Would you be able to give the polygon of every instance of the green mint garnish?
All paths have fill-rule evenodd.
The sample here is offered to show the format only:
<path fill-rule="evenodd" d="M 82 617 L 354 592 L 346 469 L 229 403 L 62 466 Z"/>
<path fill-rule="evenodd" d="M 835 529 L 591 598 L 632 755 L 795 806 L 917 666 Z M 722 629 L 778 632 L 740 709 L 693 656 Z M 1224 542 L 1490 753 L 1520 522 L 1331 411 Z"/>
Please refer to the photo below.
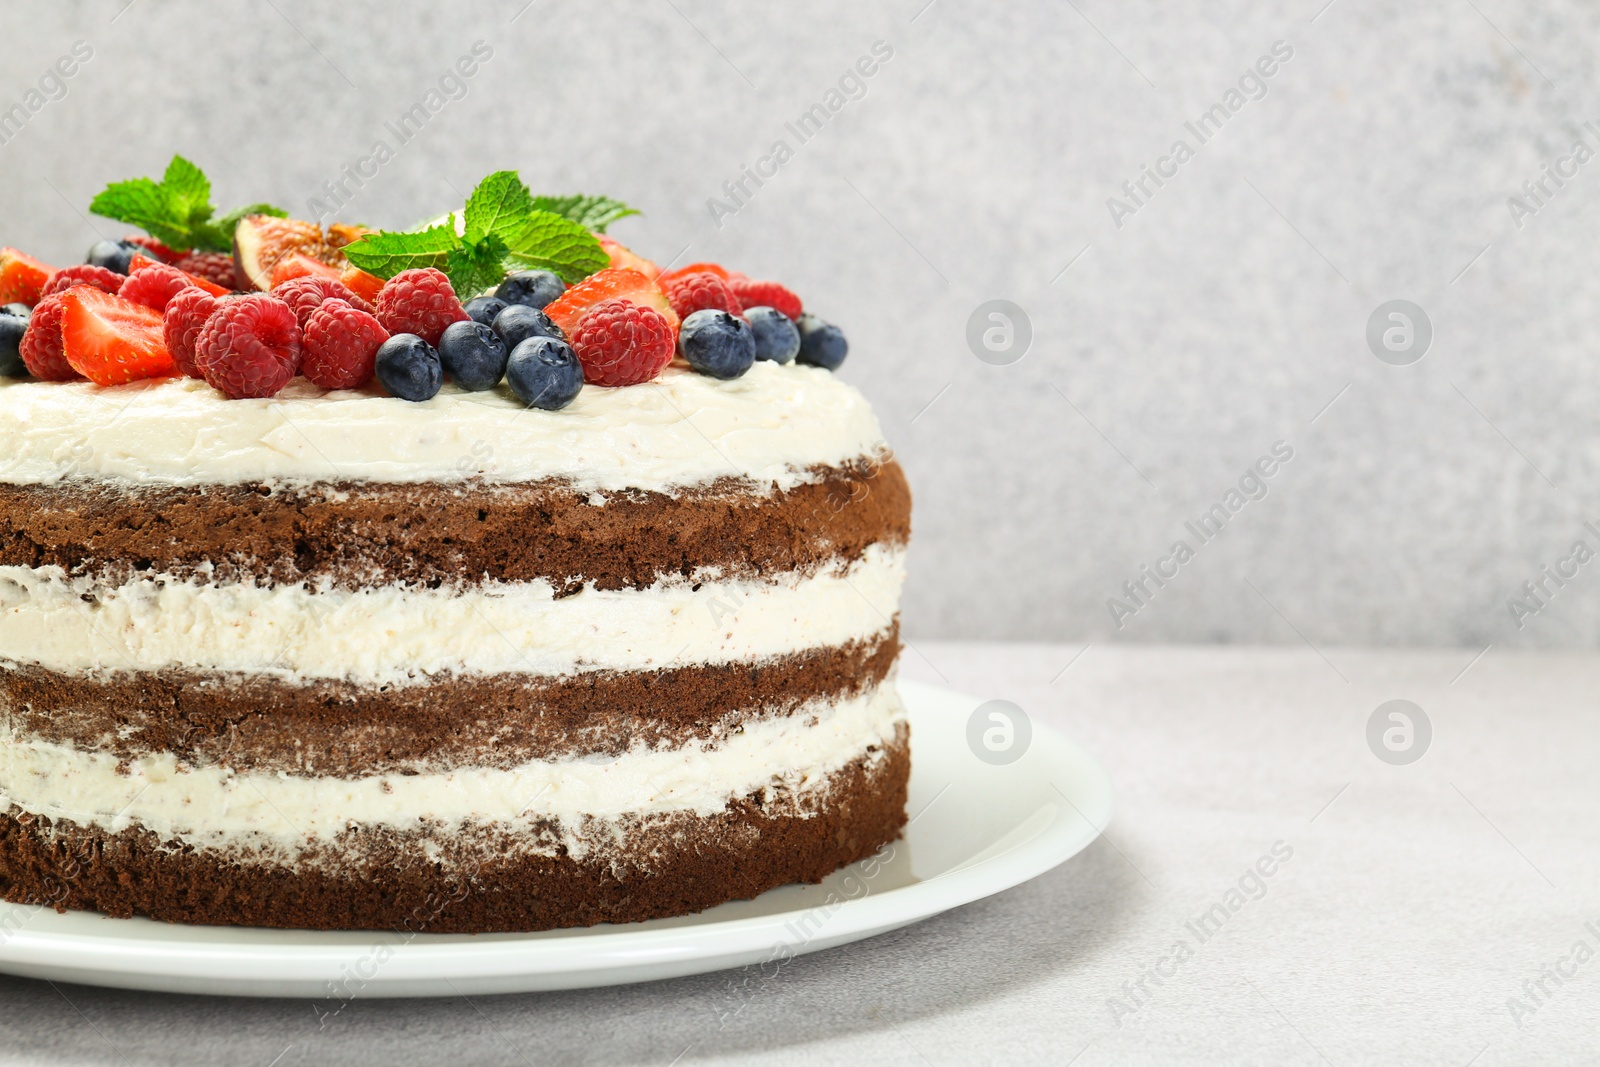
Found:
<path fill-rule="evenodd" d="M 174 155 L 159 183 L 151 178 L 138 178 L 110 184 L 92 200 L 90 210 L 96 214 L 138 226 L 151 236 L 179 252 L 197 248 L 213 251 L 231 251 L 234 231 L 241 219 L 252 213 L 284 217 L 287 212 L 267 204 L 252 204 L 213 220 L 210 182 L 199 168 L 182 156 Z"/>
<path fill-rule="evenodd" d="M 446 272 L 459 298 L 466 299 L 498 284 L 509 270 L 534 268 L 550 270 L 571 284 L 608 265 L 609 258 L 591 231 L 636 211 L 606 197 L 534 198 L 515 171 L 502 171 L 489 175 L 472 190 L 461 216 L 459 234 L 456 215 L 421 231 L 372 233 L 342 249 L 353 265 L 385 279 L 406 269 L 429 266 Z"/>

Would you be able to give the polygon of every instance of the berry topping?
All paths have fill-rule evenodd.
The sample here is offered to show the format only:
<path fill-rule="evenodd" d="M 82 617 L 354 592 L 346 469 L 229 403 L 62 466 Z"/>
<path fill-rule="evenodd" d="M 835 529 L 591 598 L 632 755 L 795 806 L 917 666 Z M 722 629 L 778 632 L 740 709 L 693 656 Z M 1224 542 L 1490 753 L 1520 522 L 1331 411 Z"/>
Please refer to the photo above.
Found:
<path fill-rule="evenodd" d="M 606 269 L 597 272 L 568 290 L 557 300 L 547 306 L 544 311 L 568 338 L 572 337 L 579 321 L 589 309 L 602 302 L 620 298 L 638 305 L 656 308 L 675 330 L 679 320 L 666 296 L 652 280 L 636 271 L 621 269 Z"/>
<path fill-rule="evenodd" d="M 697 262 L 661 274 L 657 280 L 663 287 L 669 282 L 696 273 L 709 273 L 726 281 L 734 275 L 718 264 L 703 262 Z"/>
<path fill-rule="evenodd" d="M 506 344 L 494 330 L 474 320 L 451 323 L 442 333 L 437 351 L 444 371 L 462 388 L 469 391 L 482 391 L 494 387 L 505 374 L 508 354 Z"/>
<path fill-rule="evenodd" d="M 797 323 L 801 343 L 797 359 L 799 363 L 834 370 L 843 362 L 848 352 L 848 344 L 841 330 L 836 326 L 825 322 L 813 314 L 801 314 Z"/>
<path fill-rule="evenodd" d="M 195 345 L 201 330 L 218 305 L 218 298 L 198 287 L 191 286 L 181 290 L 168 301 L 163 313 L 163 336 L 168 350 L 178 370 L 185 376 L 197 378 L 204 377 L 196 362 Z"/>
<path fill-rule="evenodd" d="M 800 348 L 800 333 L 795 323 L 782 313 L 770 307 L 756 306 L 746 309 L 744 316 L 754 333 L 756 359 L 786 364 L 796 356 Z"/>
<path fill-rule="evenodd" d="M 414 334 L 398 334 L 391 337 L 379 347 L 375 361 L 375 371 L 377 379 L 391 395 L 410 401 L 419 402 L 429 400 L 439 392 L 443 379 L 443 370 L 437 351 L 422 338 Z"/>
<path fill-rule="evenodd" d="M 678 343 L 679 352 L 695 371 L 717 378 L 730 379 L 741 376 L 749 370 L 756 358 L 756 346 L 753 329 L 745 320 L 724 311 L 708 309 L 696 312 L 685 318 L 681 326 Z"/>
<path fill-rule="evenodd" d="M 136 254 L 149 255 L 149 250 L 130 240 L 113 241 L 101 240 L 92 245 L 85 258 L 87 264 L 102 267 L 117 273 L 126 275 L 129 271 L 129 263 L 132 256 Z"/>
<path fill-rule="evenodd" d="M 61 324 L 64 356 L 71 367 L 100 386 L 109 386 L 173 374 L 174 363 L 164 343 L 162 316 L 154 309 L 89 286 L 76 286 L 61 294 L 63 314 Z"/>
<path fill-rule="evenodd" d="M 697 311 L 709 309 L 723 311 L 736 316 L 742 312 L 740 303 L 724 280 L 709 272 L 693 272 L 665 281 L 662 286 L 674 311 L 682 320 Z"/>
<path fill-rule="evenodd" d="M 801 299 L 790 290 L 775 281 L 756 281 L 737 276 L 729 279 L 729 287 L 740 302 L 741 310 L 756 306 L 773 307 L 792 320 L 798 319 L 803 311 Z"/>
<path fill-rule="evenodd" d="M 31 310 L 26 304 L 12 303 L 0 308 L 0 376 L 16 378 L 26 376 L 28 372 L 20 353 L 20 346 L 29 323 Z"/>
<path fill-rule="evenodd" d="M 605 386 L 622 386 L 643 383 L 656 378 L 672 359 L 675 337 L 674 325 L 660 310 L 614 297 L 597 303 L 583 315 L 571 337 L 571 346 L 582 364 L 586 382 Z"/>
<path fill-rule="evenodd" d="M 558 275 L 548 270 L 524 270 L 511 273 L 496 289 L 493 295 L 508 304 L 518 304 L 543 309 L 560 297 L 566 290 L 566 285 Z"/>
<path fill-rule="evenodd" d="M 654 280 L 662 273 L 657 265 L 639 256 L 615 240 L 603 234 L 595 234 L 595 238 L 609 258 L 609 267 L 613 269 L 627 269 L 636 271 Z"/>
<path fill-rule="evenodd" d="M 332 297 L 313 309 L 305 323 L 302 336 L 303 360 L 301 370 L 313 383 L 325 389 L 349 389 L 363 387 L 373 378 L 376 355 L 381 345 L 389 339 L 389 334 L 372 314 L 342 299 Z"/>
<path fill-rule="evenodd" d="M 51 274 L 40 292 L 41 297 L 52 295 L 78 285 L 89 285 L 104 292 L 114 294 L 118 292 L 126 277 L 108 269 L 88 264 L 81 264 L 60 269 Z"/>
<path fill-rule="evenodd" d="M 511 352 L 506 370 L 506 378 L 513 393 L 530 406 L 548 410 L 556 410 L 565 407 L 577 396 L 584 383 L 583 367 L 570 345 L 563 341 L 543 336 L 526 339 Z"/>
<path fill-rule="evenodd" d="M 300 332 L 293 311 L 283 302 L 267 294 L 254 294 L 220 301 L 195 342 L 195 361 L 208 384 L 234 399 L 274 396 L 297 372 L 301 358 Z"/>
<path fill-rule="evenodd" d="M 135 245 L 142 249 L 147 256 L 157 262 L 168 263 L 173 263 L 182 255 L 153 237 L 142 235 L 131 235 L 122 242 Z"/>
<path fill-rule="evenodd" d="M 42 288 L 53 272 L 52 268 L 13 248 L 0 248 L 0 303 L 22 302 L 30 305 L 38 303 L 42 296 Z"/>
<path fill-rule="evenodd" d="M 310 258 L 342 269 L 347 265 L 343 253 L 324 236 L 320 227 L 314 222 L 263 215 L 250 215 L 241 220 L 234 231 L 234 256 L 241 279 L 260 289 L 271 289 L 272 271 L 281 260 L 295 253 L 302 253 Z"/>
<path fill-rule="evenodd" d="M 294 312 L 298 323 L 303 331 L 311 314 L 325 301 L 335 299 L 342 300 L 356 309 L 371 314 L 372 307 L 337 280 L 315 275 L 306 275 L 287 280 L 273 287 L 271 295 L 288 304 Z"/>
<path fill-rule="evenodd" d="M 459 303 L 447 275 L 435 268 L 416 268 L 399 272 L 383 286 L 375 304 L 377 317 L 392 334 L 415 334 L 432 346 L 437 344 L 444 328 L 453 322 L 466 320 L 468 316 Z"/>
<path fill-rule="evenodd" d="M 161 267 L 175 270 L 180 269 L 169 265 L 160 263 L 141 254 L 137 254 L 130 258 L 130 277 L 152 267 Z M 187 284 L 196 286 L 205 290 L 216 296 L 228 295 L 231 290 L 203 278 L 185 272 Z"/>
<path fill-rule="evenodd" d="M 484 295 L 469 300 L 463 305 L 463 309 L 472 320 L 487 325 L 492 325 L 496 317 L 508 306 L 507 302 L 496 296 Z"/>
<path fill-rule="evenodd" d="M 293 252 L 280 259 L 272 269 L 270 279 L 273 289 L 284 282 L 294 278 L 309 276 L 315 276 L 338 281 L 345 271 L 339 267 L 330 265 L 303 253 Z"/>
<path fill-rule="evenodd" d="M 211 251 L 194 250 L 179 258 L 173 265 L 194 277 L 202 279 L 224 290 L 231 291 L 237 287 L 235 267 L 232 256 L 227 253 Z"/>
<path fill-rule="evenodd" d="M 185 288 L 199 288 L 191 283 L 190 276 L 178 268 L 163 264 L 153 264 L 130 275 L 123 281 L 118 294 L 127 300 L 163 312 L 170 299 Z"/>
<path fill-rule="evenodd" d="M 568 338 L 563 330 L 552 321 L 545 312 L 529 306 L 513 304 L 501 311 L 492 324 L 494 330 L 500 337 L 509 351 L 528 338 L 535 336 L 543 336 L 564 341 Z"/>
<path fill-rule="evenodd" d="M 369 304 L 374 304 L 384 284 L 384 280 L 359 268 L 350 266 L 341 274 L 340 280 L 349 290 Z"/>
<path fill-rule="evenodd" d="M 35 306 L 19 347 L 19 354 L 27 370 L 33 377 L 44 380 L 63 381 L 81 377 L 68 363 L 64 357 L 61 327 L 63 294 L 57 293 L 41 298 Z"/>

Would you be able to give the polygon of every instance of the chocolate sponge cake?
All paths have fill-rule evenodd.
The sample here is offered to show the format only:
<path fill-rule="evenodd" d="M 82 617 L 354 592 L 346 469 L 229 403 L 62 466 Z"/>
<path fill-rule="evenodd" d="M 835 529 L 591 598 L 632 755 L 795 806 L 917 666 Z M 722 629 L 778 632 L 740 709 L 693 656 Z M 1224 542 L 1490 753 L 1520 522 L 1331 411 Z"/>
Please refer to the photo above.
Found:
<path fill-rule="evenodd" d="M 892 680 L 911 499 L 865 400 L 822 368 L 764 360 L 730 381 L 672 364 L 646 385 L 585 389 L 561 411 L 538 411 L 503 390 L 468 393 L 452 385 L 414 405 L 364 389 L 327 392 L 298 377 L 273 397 L 228 399 L 198 377 L 157 377 L 121 385 L 35 381 L 0 383 L 0 893 L 5 899 L 183 922 L 301 928 L 526 931 L 683 914 L 795 881 L 813 881 L 895 839 L 903 824 L 910 740 Z"/>

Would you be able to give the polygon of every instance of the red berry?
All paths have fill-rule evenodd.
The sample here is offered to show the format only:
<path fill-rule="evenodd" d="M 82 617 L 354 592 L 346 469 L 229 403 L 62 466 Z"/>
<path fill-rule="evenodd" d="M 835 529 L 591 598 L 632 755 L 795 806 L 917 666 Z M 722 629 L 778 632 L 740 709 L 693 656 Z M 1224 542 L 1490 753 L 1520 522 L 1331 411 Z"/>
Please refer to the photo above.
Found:
<path fill-rule="evenodd" d="M 435 268 L 420 268 L 402 271 L 389 280 L 379 293 L 376 303 L 376 317 L 391 334 L 411 333 L 421 337 L 430 345 L 436 346 L 445 328 L 451 323 L 469 318 L 462 308 L 446 275 Z"/>
<path fill-rule="evenodd" d="M 161 315 L 153 309 L 113 294 L 106 294 L 90 286 L 76 286 L 62 294 L 62 320 L 63 352 L 71 367 L 101 386 L 120 385 L 143 379 L 171 375 L 175 365 L 164 343 Z"/>
<path fill-rule="evenodd" d="M 303 330 L 302 343 L 304 354 L 302 373 L 315 384 L 326 389 L 348 389 L 361 387 L 373 379 L 376 351 L 390 336 L 376 317 L 342 299 L 335 298 L 324 301 L 310 313 Z"/>
<path fill-rule="evenodd" d="M 659 310 L 675 331 L 679 320 L 666 296 L 653 280 L 634 270 L 608 268 L 597 272 L 570 288 L 544 309 L 546 314 L 570 338 L 577 328 L 582 317 L 592 308 L 604 301 L 620 299 Z"/>
<path fill-rule="evenodd" d="M 234 399 L 274 396 L 297 372 L 301 358 L 300 332 L 292 310 L 283 302 L 266 294 L 253 294 L 220 301 L 195 341 L 195 361 L 208 384 Z"/>
<path fill-rule="evenodd" d="M 131 235 L 123 239 L 129 242 L 140 246 L 148 250 L 156 261 L 171 264 L 180 258 L 182 254 L 165 245 L 154 238 L 146 235 Z"/>
<path fill-rule="evenodd" d="M 738 299 L 724 280 L 709 272 L 696 272 L 679 276 L 665 282 L 663 287 L 674 311 L 682 319 L 696 311 L 709 309 L 723 311 L 736 316 L 741 314 L 743 309 Z"/>
<path fill-rule="evenodd" d="M 291 278 L 274 286 L 271 291 L 272 295 L 288 304 L 294 312 L 300 326 L 303 331 L 311 314 L 325 301 L 333 299 L 342 300 L 359 310 L 371 314 L 371 306 L 338 281 L 319 275 L 303 275 Z"/>
<path fill-rule="evenodd" d="M 752 280 L 738 276 L 729 278 L 728 285 L 740 303 L 740 311 L 757 306 L 770 306 L 792 320 L 797 320 L 803 312 L 802 302 L 796 294 L 777 282 Z"/>
<path fill-rule="evenodd" d="M 54 269 L 12 247 L 0 248 L 0 304 L 18 302 L 36 305 L 42 296 L 42 289 Z"/>
<path fill-rule="evenodd" d="M 51 274 L 41 290 L 41 297 L 55 294 L 77 285 L 90 285 L 106 293 L 117 294 L 126 277 L 104 267 L 88 264 L 79 264 L 58 270 Z"/>
<path fill-rule="evenodd" d="M 706 262 L 696 262 L 661 274 L 657 280 L 663 287 L 670 281 L 695 273 L 710 273 L 726 281 L 734 275 L 718 264 Z"/>
<path fill-rule="evenodd" d="M 622 299 L 609 299 L 596 304 L 585 313 L 571 337 L 571 345 L 583 367 L 585 381 L 604 386 L 622 386 L 642 383 L 654 379 L 672 361 L 675 345 L 675 328 L 665 315 L 653 308 Z"/>
<path fill-rule="evenodd" d="M 167 302 L 163 315 L 163 335 L 168 350 L 180 372 L 188 377 L 203 378 L 196 362 L 195 345 L 201 330 L 218 305 L 218 298 L 198 287 L 190 286 L 180 291 Z"/>
<path fill-rule="evenodd" d="M 189 275 L 176 267 L 164 264 L 155 264 L 132 273 L 124 280 L 117 294 L 123 298 L 153 309 L 159 312 L 164 311 L 168 301 L 183 289 L 193 287 Z"/>
<path fill-rule="evenodd" d="M 63 312 L 61 292 L 41 298 L 35 307 L 19 347 L 22 360 L 32 376 L 42 380 L 63 381 L 81 377 L 70 365 L 64 357 L 61 324 Z"/>
<path fill-rule="evenodd" d="M 163 264 L 140 254 L 136 254 L 130 258 L 128 276 L 132 276 L 153 267 L 163 267 L 175 270 L 180 269 L 168 264 Z M 183 272 L 188 284 L 204 289 L 215 296 L 229 295 L 230 290 L 201 277 Z"/>
<path fill-rule="evenodd" d="M 230 291 L 236 287 L 236 277 L 233 256 L 224 252 L 211 252 L 195 250 L 179 258 L 173 265 L 187 273 Z"/>
<path fill-rule="evenodd" d="M 273 268 L 270 276 L 271 288 L 291 279 L 311 275 L 338 280 L 344 272 L 343 268 L 329 264 L 303 253 L 292 252 L 278 261 Z"/>
<path fill-rule="evenodd" d="M 355 294 L 369 304 L 374 304 L 384 285 L 384 280 L 351 265 L 342 273 L 339 280 Z"/>

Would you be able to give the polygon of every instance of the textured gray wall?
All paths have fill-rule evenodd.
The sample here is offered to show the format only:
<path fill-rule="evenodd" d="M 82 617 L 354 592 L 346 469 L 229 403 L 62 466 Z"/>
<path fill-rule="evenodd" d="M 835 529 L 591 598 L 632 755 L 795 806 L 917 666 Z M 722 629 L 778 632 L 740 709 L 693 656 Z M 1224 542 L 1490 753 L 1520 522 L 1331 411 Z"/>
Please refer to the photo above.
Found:
<path fill-rule="evenodd" d="M 1517 628 L 1506 600 L 1600 527 L 1600 385 L 1590 327 L 1600 275 L 1600 162 L 1590 162 L 1518 225 L 1506 200 L 1583 140 L 1600 152 L 1596 9 L 1562 2 L 1534 14 L 1501 0 L 1248 4 L 985 3 L 961 0 L 786 6 L 775 16 L 691 0 L 593 6 L 554 2 L 327 4 L 282 0 L 229 3 L 7 4 L 0 109 L 19 101 L 75 39 L 90 41 L 95 56 L 0 149 L 0 239 L 64 261 L 118 226 L 78 214 L 104 180 L 155 171 L 178 149 L 208 169 L 224 204 L 267 198 L 299 210 L 344 163 L 356 164 L 478 39 L 496 51 L 468 85 L 356 193 L 345 217 L 393 227 L 445 209 L 488 170 L 513 165 L 539 190 L 610 192 L 645 210 L 615 235 L 656 259 L 715 259 L 789 282 L 853 338 L 845 375 L 871 396 L 917 490 L 917 538 L 905 621 L 912 636 L 1590 646 L 1600 639 L 1600 561 L 1589 564 Z M 1369 314 L 1395 297 L 1421 304 L 1435 330 L 1426 358 L 1404 367 L 1378 361 L 1364 339 Z M 990 366 L 968 348 L 968 316 L 995 297 L 1025 309 L 1034 338 L 1020 362 Z M 1219 501 L 1278 440 L 1294 452 L 1212 543 L 1202 544 L 1183 524 Z M 784 125 L 818 101 L 880 40 L 894 55 L 803 145 Z M 1187 129 L 1280 40 L 1293 52 L 1204 145 Z M 1182 538 L 1195 556 L 1117 629 L 1105 602 Z M 1184 138 L 1195 152 L 1172 177 L 1116 225 L 1106 202 Z M 714 221 L 707 202 L 784 139 L 793 154 L 735 213 Z"/>

